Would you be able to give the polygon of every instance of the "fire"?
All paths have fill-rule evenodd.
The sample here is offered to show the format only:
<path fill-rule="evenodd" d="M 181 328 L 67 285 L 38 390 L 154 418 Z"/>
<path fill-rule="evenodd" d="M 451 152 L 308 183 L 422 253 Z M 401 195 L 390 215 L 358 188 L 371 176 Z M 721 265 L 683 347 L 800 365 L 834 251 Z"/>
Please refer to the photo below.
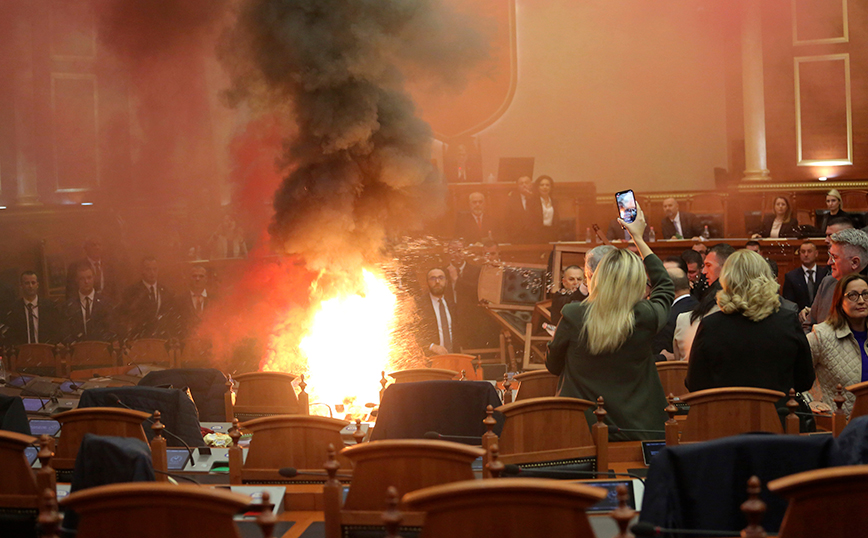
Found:
<path fill-rule="evenodd" d="M 288 313 L 286 317 L 297 323 L 288 322 L 277 328 L 271 338 L 269 356 L 263 369 L 289 372 L 296 374 L 304 373 L 312 403 L 326 403 L 334 409 L 335 404 L 345 404 L 348 408 L 345 413 L 361 414 L 365 403 L 378 403 L 380 371 L 388 371 L 400 362 L 401 346 L 398 340 L 398 299 L 387 280 L 367 270 L 362 270 L 361 277 L 354 283 L 334 292 L 312 309 L 305 327 L 299 330 L 297 313 Z M 329 412 L 312 406 L 311 413 L 321 414 Z M 344 413 L 334 412 L 335 418 L 343 418 Z M 311 295 L 319 295 L 314 286 Z"/>

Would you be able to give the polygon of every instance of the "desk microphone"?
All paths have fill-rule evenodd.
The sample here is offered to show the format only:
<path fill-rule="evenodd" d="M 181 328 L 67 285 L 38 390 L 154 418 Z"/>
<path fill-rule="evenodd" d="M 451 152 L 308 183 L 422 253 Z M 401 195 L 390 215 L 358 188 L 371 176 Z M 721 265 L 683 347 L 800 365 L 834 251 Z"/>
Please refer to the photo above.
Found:
<path fill-rule="evenodd" d="M 639 480 L 644 486 L 645 478 L 633 473 L 624 473 L 606 472 L 588 471 L 582 470 L 550 469 L 536 467 L 527 471 L 528 473 L 549 475 L 553 477 L 559 476 L 563 479 L 567 479 L 575 477 L 575 475 L 586 476 L 591 476 L 598 479 L 604 480 L 610 477 L 615 477 L 619 476 L 628 477 Z M 525 471 L 515 464 L 506 464 L 501 475 L 517 476 L 521 476 Z M 602 478 L 597 475 L 604 474 Z"/>
<path fill-rule="evenodd" d="M 289 478 L 293 478 L 297 476 L 305 476 L 328 477 L 328 473 L 321 471 L 300 471 L 296 468 L 292 467 L 285 467 L 278 470 L 278 474 L 283 477 Z M 335 476 L 338 478 L 352 478 L 352 474 L 343 474 L 339 473 Z"/>
<path fill-rule="evenodd" d="M 195 466 L 196 464 L 192 448 L 188 444 L 188 443 L 181 438 L 170 431 L 164 426 L 162 433 L 166 433 L 182 443 L 189 453 L 192 466 Z M 118 396 L 114 393 L 109 393 L 106 395 L 116 403 L 127 409 L 136 410 L 122 402 Z M 154 423 L 153 419 L 148 416 L 145 420 L 152 424 Z"/>
<path fill-rule="evenodd" d="M 40 408 L 36 410 L 37 413 L 45 409 L 46 405 L 56 399 L 50 396 L 47 401 L 43 399 L 43 395 L 35 391 L 31 390 L 27 388 L 21 388 L 21 395 L 28 396 L 36 397 L 41 403 Z"/>
<path fill-rule="evenodd" d="M 731 537 L 740 535 L 741 531 L 725 531 L 705 530 L 683 529 L 676 529 L 660 527 L 647 522 L 641 522 L 632 526 L 630 530 L 636 537 L 658 537 L 667 534 L 680 534 L 698 536 L 712 536 Z"/>
<path fill-rule="evenodd" d="M 143 372 L 142 368 L 137 364 L 131 361 L 126 365 L 130 366 L 134 366 L 138 371 L 140 376 L 144 375 Z"/>
<path fill-rule="evenodd" d="M 451 435 L 447 435 L 441 434 L 435 431 L 427 431 L 423 436 L 423 438 L 433 440 L 447 440 L 454 439 L 473 440 L 477 442 L 481 443 L 482 437 L 480 436 L 471 436 Z"/>

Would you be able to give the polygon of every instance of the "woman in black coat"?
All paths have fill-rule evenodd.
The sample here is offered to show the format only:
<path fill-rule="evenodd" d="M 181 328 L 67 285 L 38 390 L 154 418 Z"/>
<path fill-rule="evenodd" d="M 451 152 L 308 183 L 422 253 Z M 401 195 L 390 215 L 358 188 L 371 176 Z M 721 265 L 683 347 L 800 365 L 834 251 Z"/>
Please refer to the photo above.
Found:
<path fill-rule="evenodd" d="M 788 199 L 784 197 L 776 197 L 774 203 L 773 213 L 764 217 L 762 227 L 753 234 L 751 238 L 784 238 L 791 237 L 795 238 L 800 236 L 800 229 L 798 221 L 793 215 Z"/>

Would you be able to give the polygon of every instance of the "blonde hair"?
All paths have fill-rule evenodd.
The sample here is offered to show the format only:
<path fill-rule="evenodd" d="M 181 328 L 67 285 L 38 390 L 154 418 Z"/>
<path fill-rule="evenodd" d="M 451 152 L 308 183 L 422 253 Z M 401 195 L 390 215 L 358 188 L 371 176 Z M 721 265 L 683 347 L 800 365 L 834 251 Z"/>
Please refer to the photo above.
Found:
<path fill-rule="evenodd" d="M 739 313 L 751 320 L 757 322 L 762 320 L 778 310 L 780 306 L 780 299 L 778 294 L 779 284 L 773 275 L 767 261 L 755 252 L 747 250 L 739 250 L 730 256 L 725 263 L 721 271 L 720 278 L 722 289 L 717 295 L 717 302 L 720 309 L 726 314 Z"/>
<path fill-rule="evenodd" d="M 604 256 L 600 261 L 589 284 L 589 293 L 582 331 L 590 353 L 594 355 L 616 351 L 633 332 L 635 320 L 633 310 L 634 306 L 642 300 L 645 294 L 647 277 L 642 260 L 635 254 L 626 249 L 615 249 Z"/>
<path fill-rule="evenodd" d="M 839 204 L 842 204 L 842 197 L 840 193 L 837 189 L 832 189 L 827 192 L 826 196 L 831 196 L 837 198 L 839 202 Z"/>

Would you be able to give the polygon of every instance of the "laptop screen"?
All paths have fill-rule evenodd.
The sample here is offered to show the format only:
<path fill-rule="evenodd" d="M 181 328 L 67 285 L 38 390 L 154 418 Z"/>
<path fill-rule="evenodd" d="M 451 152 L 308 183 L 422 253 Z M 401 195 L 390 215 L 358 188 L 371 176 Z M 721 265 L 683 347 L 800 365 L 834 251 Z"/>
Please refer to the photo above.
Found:
<path fill-rule="evenodd" d="M 60 429 L 60 424 L 57 420 L 43 419 L 33 419 L 29 421 L 30 425 L 31 435 L 36 436 L 42 435 L 55 436 Z"/>
<path fill-rule="evenodd" d="M 587 482 L 586 484 L 596 487 L 605 488 L 607 491 L 607 497 L 603 499 L 593 506 L 588 508 L 588 512 L 606 512 L 615 510 L 618 506 L 617 487 L 621 485 L 626 486 L 629 494 L 628 507 L 635 509 L 636 505 L 635 501 L 635 497 L 632 480 L 617 481 L 603 481 Z"/>

